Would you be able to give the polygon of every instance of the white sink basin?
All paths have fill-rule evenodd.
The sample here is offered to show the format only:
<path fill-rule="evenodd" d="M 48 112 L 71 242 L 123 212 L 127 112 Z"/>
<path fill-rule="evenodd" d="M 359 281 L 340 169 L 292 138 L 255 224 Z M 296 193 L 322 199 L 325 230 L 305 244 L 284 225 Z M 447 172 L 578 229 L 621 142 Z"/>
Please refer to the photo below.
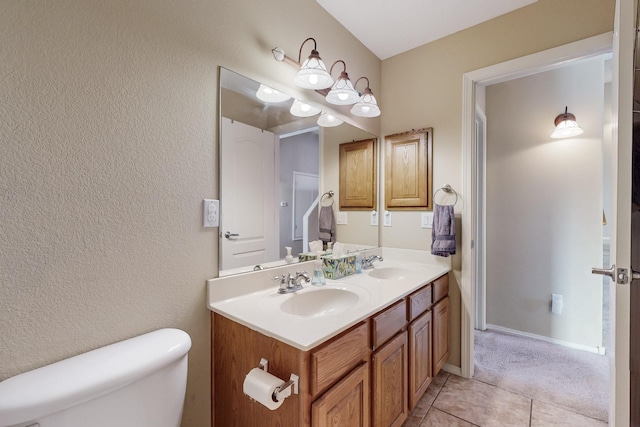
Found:
<path fill-rule="evenodd" d="M 369 271 L 368 276 L 373 278 L 387 280 L 403 280 L 409 278 L 413 279 L 420 275 L 419 271 L 401 267 L 379 267 L 373 269 Z"/>
<path fill-rule="evenodd" d="M 356 293 L 346 289 L 340 288 L 312 288 L 304 293 L 296 293 L 287 299 L 280 305 L 280 309 L 286 313 L 302 317 L 318 317 L 339 314 L 355 306 L 360 300 L 360 296 Z"/>

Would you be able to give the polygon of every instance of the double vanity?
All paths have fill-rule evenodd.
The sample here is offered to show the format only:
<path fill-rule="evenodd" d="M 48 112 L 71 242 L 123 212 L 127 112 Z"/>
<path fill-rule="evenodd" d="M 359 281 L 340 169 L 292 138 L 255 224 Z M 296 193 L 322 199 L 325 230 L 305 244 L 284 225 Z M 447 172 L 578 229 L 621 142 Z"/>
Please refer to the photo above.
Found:
<path fill-rule="evenodd" d="M 303 270 L 312 271 L 314 262 L 299 263 L 208 281 L 208 306 L 212 312 L 213 386 L 214 426 L 401 426 L 449 355 L 449 309 L 448 284 L 449 260 L 432 256 L 426 252 L 379 248 L 365 254 L 382 256 L 384 261 L 374 263 L 374 268 L 337 280 L 328 280 L 325 286 L 304 285 L 301 291 L 283 294 L 278 292 L 279 283 L 274 277 Z M 268 372 L 286 381 L 293 374 L 298 377 L 298 393 L 286 398 L 278 409 L 271 410 L 242 393 L 245 376 L 263 360 L 268 360 Z"/>

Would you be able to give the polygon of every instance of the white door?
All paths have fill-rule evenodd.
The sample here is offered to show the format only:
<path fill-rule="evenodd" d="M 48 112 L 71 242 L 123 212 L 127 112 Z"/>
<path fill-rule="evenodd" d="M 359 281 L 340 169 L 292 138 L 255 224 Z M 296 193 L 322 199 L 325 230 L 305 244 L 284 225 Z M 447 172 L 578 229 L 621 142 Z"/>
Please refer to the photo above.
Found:
<path fill-rule="evenodd" d="M 276 137 L 273 133 L 222 117 L 221 122 L 221 180 L 220 233 L 221 271 L 240 267 L 260 264 L 278 259 L 277 244 L 278 229 L 275 205 L 276 178 L 274 165 L 275 157 Z"/>
<path fill-rule="evenodd" d="M 633 74 L 633 45 L 635 37 L 634 24 L 634 7 L 633 0 L 617 0 L 616 5 L 613 46 L 613 96 L 612 103 L 613 123 L 618 125 L 613 129 L 612 196 L 611 245 L 611 264 L 617 268 L 631 269 L 631 189 Z M 610 426 L 622 426 L 637 425 L 640 421 L 636 419 L 633 424 L 629 423 L 631 406 L 637 407 L 639 403 L 630 404 L 630 284 L 616 284 L 612 282 L 610 295 L 611 299 L 611 334 L 613 352 L 610 361 L 611 384 L 610 389 L 611 400 L 610 415 Z"/>
<path fill-rule="evenodd" d="M 293 210 L 292 233 L 292 240 L 302 240 L 304 233 L 303 219 L 305 214 L 316 200 L 318 196 L 319 175 L 315 174 L 311 174 L 293 171 Z"/>

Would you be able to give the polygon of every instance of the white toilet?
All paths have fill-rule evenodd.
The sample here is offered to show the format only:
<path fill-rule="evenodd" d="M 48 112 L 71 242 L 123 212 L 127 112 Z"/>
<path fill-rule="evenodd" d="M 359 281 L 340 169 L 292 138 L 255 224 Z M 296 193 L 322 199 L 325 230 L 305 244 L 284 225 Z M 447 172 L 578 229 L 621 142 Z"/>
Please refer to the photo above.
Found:
<path fill-rule="evenodd" d="M 180 427 L 186 387 L 187 371 L 187 354 L 192 344 L 188 334 L 178 329 L 162 329 L 110 345 L 21 374 L 0 382 L 0 427 Z"/>

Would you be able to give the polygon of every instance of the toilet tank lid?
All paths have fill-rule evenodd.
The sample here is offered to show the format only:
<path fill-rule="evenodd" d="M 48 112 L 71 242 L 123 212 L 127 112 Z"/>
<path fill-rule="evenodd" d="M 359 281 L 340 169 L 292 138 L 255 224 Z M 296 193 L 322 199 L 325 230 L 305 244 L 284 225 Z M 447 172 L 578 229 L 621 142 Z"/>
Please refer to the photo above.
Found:
<path fill-rule="evenodd" d="M 57 412 L 96 398 L 130 384 L 159 370 L 185 356 L 191 347 L 191 340 L 188 334 L 182 330 L 169 328 L 158 330 L 109 345 L 30 371 L 23 373 L 0 382 L 0 427 L 13 425 Z"/>

